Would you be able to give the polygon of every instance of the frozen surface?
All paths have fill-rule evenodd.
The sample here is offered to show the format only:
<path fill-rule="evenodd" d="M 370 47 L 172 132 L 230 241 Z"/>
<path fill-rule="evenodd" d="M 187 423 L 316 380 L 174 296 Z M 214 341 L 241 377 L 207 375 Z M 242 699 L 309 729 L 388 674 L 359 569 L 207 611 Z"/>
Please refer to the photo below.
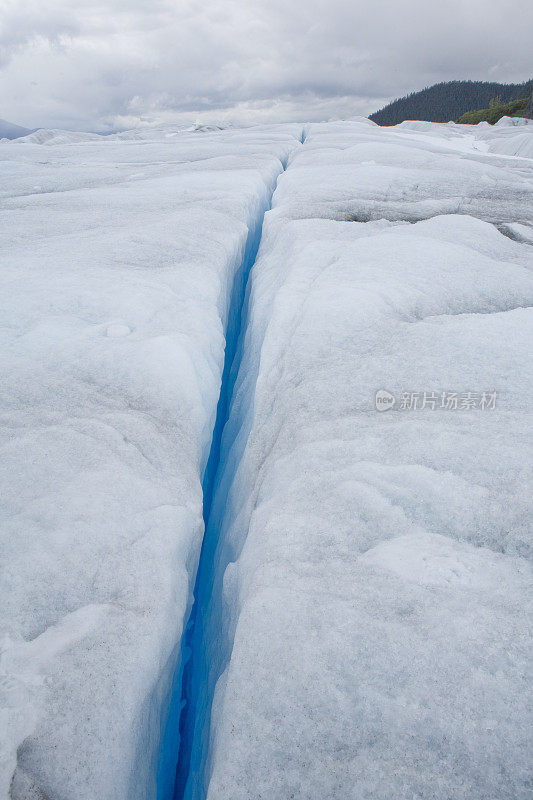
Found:
<path fill-rule="evenodd" d="M 517 128 L 477 131 L 477 126 L 437 125 L 430 123 L 409 123 L 390 128 L 381 128 L 355 121 L 312 127 L 304 149 L 296 153 L 278 195 L 278 201 L 283 202 L 285 215 L 292 218 L 322 217 L 350 221 L 368 221 L 382 218 L 415 221 L 440 214 L 467 214 L 495 222 L 524 222 L 532 219 L 531 194 L 533 190 L 533 179 L 530 159 L 521 159 L 510 166 L 508 158 L 487 154 L 488 150 L 501 148 L 508 155 L 527 155 L 533 139 L 533 126 L 520 128 L 529 143 L 520 147 L 509 138 L 509 130 L 516 136 Z"/>
<path fill-rule="evenodd" d="M 533 294 L 532 125 L 465 126 L 410 122 L 388 129 L 358 118 L 346 122 L 217 130 L 161 126 L 107 136 L 44 130 L 0 147 L 2 226 L 0 240 L 2 286 L 1 343 L 2 614 L 0 632 L 0 797 L 23 800 L 155 800 L 158 760 L 203 538 L 202 477 L 210 448 L 223 368 L 226 321 L 234 313 L 243 319 L 234 396 L 222 443 L 209 529 L 213 546 L 202 587 L 193 676 L 198 709 L 186 800 L 523 800 L 530 795 L 527 731 L 531 721 L 526 682 L 531 498 L 531 302 Z M 236 279 L 275 190 L 244 308 L 228 308 Z M 375 411 L 376 391 L 395 396 L 393 409 Z M 158 800 L 172 799 L 171 764 Z M 458 409 L 440 406 L 455 391 Z"/>
<path fill-rule="evenodd" d="M 141 142 L 74 137 L 66 144 L 35 144 L 39 137 L 0 146 L 2 179 L 1 282 L 1 455 L 2 601 L 0 797 L 24 798 L 128 800 L 154 797 L 159 742 L 203 534 L 201 481 L 214 421 L 224 354 L 224 331 L 233 279 L 242 261 L 247 240 L 256 235 L 278 175 L 301 133 L 288 130 L 160 136 Z"/>
<path fill-rule="evenodd" d="M 493 223 L 514 218 L 514 234 L 532 229 L 524 222 L 532 207 L 523 201 L 531 186 L 531 166 L 525 160 L 506 162 L 480 152 L 459 126 L 435 126 L 424 140 L 417 126 L 372 135 L 356 123 L 311 126 L 304 147 L 294 155 L 275 192 L 252 277 L 249 321 L 226 444 L 225 466 L 216 501 L 220 532 L 213 597 L 205 640 L 205 703 L 214 691 L 210 733 L 196 732 L 205 773 L 189 783 L 189 797 L 217 800 L 314 798 L 479 800 L 529 797 L 532 777 L 528 752 L 531 709 L 527 678 L 531 584 L 530 567 L 531 467 L 530 427 L 533 252 L 525 237 L 503 235 Z M 374 394 L 382 388 L 396 396 L 393 410 L 376 412 Z M 448 198 L 457 195 L 474 216 L 449 214 Z M 458 409 L 440 408 L 442 393 L 458 392 Z M 402 408 L 403 393 L 419 393 L 417 409 Z M 496 391 L 496 408 L 483 408 L 482 397 Z M 345 221 L 352 215 L 386 218 L 366 223 Z M 428 219 L 412 223 L 422 204 Z M 493 192 L 479 193 L 486 179 Z"/>

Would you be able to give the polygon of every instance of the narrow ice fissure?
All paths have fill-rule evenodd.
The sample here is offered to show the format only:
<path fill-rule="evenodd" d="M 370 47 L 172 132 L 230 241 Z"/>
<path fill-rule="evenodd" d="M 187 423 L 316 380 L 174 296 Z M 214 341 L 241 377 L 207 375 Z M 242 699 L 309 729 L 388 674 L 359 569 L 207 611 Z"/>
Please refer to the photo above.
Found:
<path fill-rule="evenodd" d="M 157 780 L 157 800 L 182 800 L 186 797 L 204 796 L 200 786 L 204 769 L 202 748 L 194 747 L 195 737 L 207 735 L 212 697 L 205 698 L 205 672 L 206 654 L 201 652 L 204 647 L 205 620 L 212 593 L 214 574 L 214 562 L 221 522 L 212 518 L 213 497 L 225 464 L 222 443 L 224 429 L 230 416 L 232 397 L 240 365 L 247 316 L 248 278 L 257 257 L 265 214 L 270 209 L 273 191 L 249 231 L 243 260 L 235 276 L 230 301 L 226 331 L 226 342 L 222 380 L 210 450 L 203 478 L 203 514 L 205 530 L 194 589 L 193 603 L 182 639 L 181 650 L 180 671 L 175 680 L 168 713 L 167 729 L 163 737 L 160 755 Z M 286 169 L 286 163 L 282 163 L 280 173 Z M 198 699 L 201 692 L 204 696 L 203 702 Z"/>

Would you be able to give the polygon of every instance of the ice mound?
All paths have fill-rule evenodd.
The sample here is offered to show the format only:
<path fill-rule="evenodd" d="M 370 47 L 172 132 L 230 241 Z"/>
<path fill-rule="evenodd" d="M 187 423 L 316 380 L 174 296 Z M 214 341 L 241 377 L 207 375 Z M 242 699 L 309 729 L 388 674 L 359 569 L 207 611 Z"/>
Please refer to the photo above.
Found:
<path fill-rule="evenodd" d="M 0 448 L 2 556 L 1 693 L 6 705 L 1 717 L 1 797 L 23 800 L 33 797 L 129 800 L 155 798 L 160 739 L 166 721 L 171 682 L 180 660 L 180 636 L 189 610 L 203 532 L 201 478 L 210 445 L 224 357 L 224 334 L 232 288 L 249 241 L 254 239 L 282 166 L 299 142 L 300 135 L 240 132 L 233 140 L 192 134 L 170 141 L 116 141 L 110 146 L 106 137 L 58 143 L 63 134 L 39 135 L 33 141 L 48 141 L 46 148 L 2 145 L 3 222 L 0 243 L 4 297 L 0 319 L 2 374 L 10 376 L 3 386 Z"/>
<path fill-rule="evenodd" d="M 209 133 L 226 130 L 230 130 L 234 127 L 230 121 L 213 124 L 196 123 L 192 125 L 180 125 L 169 123 L 145 126 L 110 134 L 102 134 L 53 129 L 39 129 L 25 136 L 21 136 L 14 141 L 20 143 L 57 145 L 66 144 L 103 141 L 111 142 L 144 141 L 159 140 L 185 133 Z M 0 141 L 9 141 L 8 138 Z"/>
<path fill-rule="evenodd" d="M 533 125 L 531 131 L 527 133 L 519 134 L 509 137 L 504 138 L 491 142 L 490 147 L 490 152 L 498 153 L 526 158 L 533 158 Z"/>
<path fill-rule="evenodd" d="M 533 245 L 533 226 L 529 225 L 524 225 L 517 223 L 507 225 L 501 231 L 518 241 L 526 242 Z"/>
<path fill-rule="evenodd" d="M 295 155 L 277 196 L 284 204 L 284 214 L 293 218 L 334 218 L 340 221 L 401 220 L 412 222 L 440 214 L 465 214 L 500 223 L 533 220 L 530 200 L 533 189 L 531 172 L 509 172 L 506 159 L 486 158 L 485 150 L 502 148 L 508 134 L 506 129 L 484 133 L 462 132 L 463 126 L 434 125 L 427 123 L 429 133 L 411 130 L 408 126 L 367 130 L 357 123 L 336 124 L 311 126 L 303 149 Z M 521 146 L 525 150 L 533 140 L 532 129 Z"/>
<path fill-rule="evenodd" d="M 23 143 L 38 144 L 48 144 L 53 145 L 100 141 L 104 137 L 98 134 L 54 129 L 50 130 L 46 129 L 38 129 L 38 130 L 26 136 L 21 137 L 13 141 L 19 144 Z"/>
<path fill-rule="evenodd" d="M 524 117 L 513 117 L 503 116 L 495 123 L 495 127 L 513 127 L 522 126 L 530 124 L 530 120 Z"/>
<path fill-rule="evenodd" d="M 524 432 L 530 423 L 532 382 L 528 341 L 533 333 L 532 247 L 503 236 L 494 224 L 463 214 L 444 214 L 408 225 L 402 217 L 408 202 L 415 203 L 423 168 L 432 170 L 434 209 L 450 192 L 450 179 L 463 181 L 462 204 L 480 203 L 476 187 L 483 174 L 495 184 L 494 222 L 515 206 L 514 192 L 531 191 L 527 170 L 488 154 L 440 155 L 426 139 L 410 149 L 401 132 L 370 142 L 334 125 L 314 127 L 278 183 L 252 275 L 249 321 L 226 442 L 225 465 L 215 503 L 219 538 L 203 665 L 208 735 L 198 726 L 195 753 L 202 777 L 190 780 L 186 797 L 225 800 L 263 796 L 271 798 L 419 798 L 482 800 L 488 797 L 527 798 L 531 777 L 528 753 L 529 703 L 526 683 L 528 604 L 531 600 L 529 454 Z M 380 175 L 388 174 L 390 190 L 379 196 L 383 218 L 365 223 L 338 221 L 338 199 L 341 192 L 355 205 L 374 179 L 374 198 L 381 193 Z M 396 402 L 385 414 L 375 409 L 374 397 L 383 388 Z M 488 407 L 485 399 L 495 391 L 495 405 Z"/>
<path fill-rule="evenodd" d="M 11 784 L 17 768 L 17 749 L 36 730 L 46 677 L 53 659 L 102 626 L 105 613 L 111 609 L 105 606 L 88 605 L 68 614 L 55 625 L 48 628 L 33 640 L 25 641 L 20 637 L 13 639 L 6 633 L 0 645 L 0 696 L 1 704 L 0 719 L 2 723 L 2 741 L 0 745 L 0 794 L 2 798 L 17 796 L 17 788 L 10 792 Z M 25 788 L 39 791 L 35 786 L 27 774 L 24 778 Z M 22 779 L 20 773 L 17 782 Z"/>
<path fill-rule="evenodd" d="M 398 129 L 402 129 L 416 131 L 430 132 L 435 129 L 435 123 L 433 123 L 421 120 L 405 120 L 393 127 Z"/>

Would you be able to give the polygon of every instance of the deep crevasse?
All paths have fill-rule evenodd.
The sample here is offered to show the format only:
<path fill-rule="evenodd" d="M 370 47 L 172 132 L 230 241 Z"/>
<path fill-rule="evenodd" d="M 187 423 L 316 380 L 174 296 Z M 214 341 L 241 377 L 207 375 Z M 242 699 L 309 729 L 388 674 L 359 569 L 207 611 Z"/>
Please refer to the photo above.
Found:
<path fill-rule="evenodd" d="M 216 555 L 221 543 L 219 538 L 224 522 L 224 492 L 221 486 L 228 483 L 227 469 L 228 459 L 234 457 L 233 450 L 241 423 L 240 417 L 230 419 L 244 343 L 249 295 L 248 279 L 259 249 L 264 217 L 270 206 L 272 190 L 249 231 L 243 261 L 235 275 L 231 294 L 226 331 L 226 343 L 222 381 L 211 445 L 202 483 L 205 532 L 195 584 L 193 603 L 185 631 L 182 637 L 180 666 L 174 681 L 166 728 L 162 742 L 157 782 L 159 799 L 192 797 L 203 796 L 203 780 L 213 686 L 207 656 L 213 642 L 220 643 L 216 633 L 222 631 L 223 624 L 220 614 L 218 587 L 214 586 L 216 569 Z M 281 164 L 280 174 L 287 168 L 287 158 Z M 303 129 L 299 140 L 303 143 L 305 134 Z M 210 638 L 206 641 L 208 626 Z M 176 754 L 176 742 L 180 743 Z"/>

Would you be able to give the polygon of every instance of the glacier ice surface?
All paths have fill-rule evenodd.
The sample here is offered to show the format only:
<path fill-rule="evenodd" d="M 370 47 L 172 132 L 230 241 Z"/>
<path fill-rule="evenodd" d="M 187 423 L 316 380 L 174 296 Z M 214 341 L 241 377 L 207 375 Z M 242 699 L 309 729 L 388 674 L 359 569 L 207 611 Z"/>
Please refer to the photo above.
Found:
<path fill-rule="evenodd" d="M 201 478 L 210 445 L 224 356 L 224 336 L 230 292 L 250 235 L 262 218 L 282 166 L 300 139 L 288 130 L 190 134 L 144 141 L 72 140 L 65 144 L 36 144 L 38 138 L 0 146 L 3 216 L 0 238 L 3 301 L 0 322 L 2 373 L 1 446 L 2 516 L 2 696 L 1 797 L 7 796 L 11 780 L 13 800 L 30 796 L 127 799 L 155 797 L 156 764 L 172 676 L 180 653 L 180 636 L 189 609 L 203 531 Z"/>
<path fill-rule="evenodd" d="M 511 165 L 479 151 L 474 142 L 457 144 L 441 125 L 425 140 L 389 131 L 371 136 L 361 125 L 311 125 L 304 147 L 294 152 L 266 215 L 260 252 L 252 273 L 249 322 L 227 439 L 226 463 L 218 495 L 220 535 L 204 667 L 210 734 L 197 733 L 198 760 L 204 763 L 203 781 L 190 781 L 188 798 L 354 798 L 527 798 L 529 791 L 528 727 L 532 716 L 527 682 L 531 481 L 530 425 L 533 264 L 531 245 L 504 237 L 493 222 L 516 215 L 520 230 L 531 229 L 531 205 L 515 204 L 520 193 L 531 196 L 531 167 L 524 160 Z M 446 389 L 461 394 L 497 391 L 495 409 L 400 409 L 404 390 L 439 398 Z M 381 388 L 395 394 L 397 405 L 386 413 L 375 412 L 374 395 Z M 448 213 L 452 195 L 472 213 Z M 363 211 L 369 222 L 347 221 L 349 209 L 356 219 Z M 484 180 L 493 190 L 482 195 Z"/>
<path fill-rule="evenodd" d="M 155 798 L 157 764 L 173 675 L 178 674 L 182 634 L 188 615 L 203 534 L 201 481 L 211 441 L 224 358 L 224 334 L 233 279 L 276 186 L 249 287 L 239 369 L 224 438 L 211 523 L 217 540 L 197 662 L 201 701 L 186 797 L 214 800 L 313 798 L 516 800 L 529 797 L 526 605 L 532 589 L 529 570 L 531 358 L 533 126 L 504 121 L 495 127 L 409 122 L 387 129 L 357 118 L 345 122 L 184 131 L 168 125 L 105 136 L 45 130 L 0 146 L 3 208 L 1 346 L 2 600 L 0 675 L 1 718 L 0 797 L 74 800 Z M 401 409 L 401 392 L 436 393 L 497 391 L 496 409 Z M 398 397 L 394 409 L 378 414 L 373 399 L 380 388 Z"/>

